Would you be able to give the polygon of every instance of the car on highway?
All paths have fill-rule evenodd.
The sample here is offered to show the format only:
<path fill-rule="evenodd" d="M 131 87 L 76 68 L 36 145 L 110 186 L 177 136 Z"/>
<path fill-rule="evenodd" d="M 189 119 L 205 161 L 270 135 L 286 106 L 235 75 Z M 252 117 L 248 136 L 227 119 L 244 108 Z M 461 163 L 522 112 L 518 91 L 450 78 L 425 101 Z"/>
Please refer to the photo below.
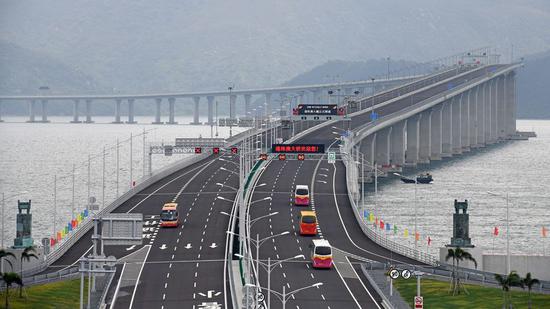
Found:
<path fill-rule="evenodd" d="M 328 240 L 322 239 L 313 239 L 311 247 L 311 259 L 313 268 L 331 268 L 333 263 L 332 248 Z"/>
<path fill-rule="evenodd" d="M 310 205 L 309 204 L 310 198 L 309 193 L 309 189 L 307 185 L 297 185 L 295 189 L 294 196 L 294 201 L 295 205 L 306 206 Z"/>
<path fill-rule="evenodd" d="M 179 215 L 177 209 L 178 204 L 176 203 L 166 203 L 162 208 L 162 210 L 160 216 L 160 226 L 163 227 L 178 227 L 180 223 L 179 219 Z"/>
<path fill-rule="evenodd" d="M 317 220 L 315 211 L 301 211 L 299 216 L 300 228 L 300 235 L 316 235 L 317 233 Z"/>

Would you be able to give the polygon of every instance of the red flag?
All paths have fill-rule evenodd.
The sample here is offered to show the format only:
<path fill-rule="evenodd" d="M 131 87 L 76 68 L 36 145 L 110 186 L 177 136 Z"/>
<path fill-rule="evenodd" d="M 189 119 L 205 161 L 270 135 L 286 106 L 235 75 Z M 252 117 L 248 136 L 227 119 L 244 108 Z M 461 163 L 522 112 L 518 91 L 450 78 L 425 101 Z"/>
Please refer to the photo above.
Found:
<path fill-rule="evenodd" d="M 428 246 L 432 245 L 431 244 L 431 239 L 428 235 Z"/>
<path fill-rule="evenodd" d="M 547 237 L 548 229 L 543 226 L 542 229 L 542 237 Z"/>
<path fill-rule="evenodd" d="M 415 239 L 417 242 L 420 238 L 420 236 L 419 232 L 416 232 L 415 235 Z"/>
<path fill-rule="evenodd" d="M 54 246 L 56 242 L 57 241 L 53 238 L 50 238 L 50 246 Z"/>
<path fill-rule="evenodd" d="M 500 235 L 499 234 L 499 230 L 498 227 L 495 226 L 493 231 L 493 235 L 496 236 Z"/>
<path fill-rule="evenodd" d="M 380 220 L 380 229 L 384 229 L 384 224 L 383 220 Z"/>

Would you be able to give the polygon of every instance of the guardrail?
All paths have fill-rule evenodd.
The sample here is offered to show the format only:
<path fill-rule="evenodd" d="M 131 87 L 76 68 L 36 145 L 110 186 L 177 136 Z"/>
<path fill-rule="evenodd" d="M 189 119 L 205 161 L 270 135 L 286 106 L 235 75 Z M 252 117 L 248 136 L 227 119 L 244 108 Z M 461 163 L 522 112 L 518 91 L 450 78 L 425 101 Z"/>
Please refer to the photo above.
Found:
<path fill-rule="evenodd" d="M 346 171 L 346 179 L 348 196 L 354 215 L 364 234 L 370 239 L 379 245 L 391 251 L 429 265 L 438 266 L 439 264 L 438 260 L 433 256 L 425 253 L 420 250 L 417 250 L 390 240 L 379 233 L 377 228 L 374 227 L 370 224 L 366 224 L 363 220 L 361 214 L 353 196 L 353 194 L 357 194 L 358 190 L 357 185 L 358 181 L 357 176 L 358 173 L 352 171 L 352 169 L 356 169 L 356 165 L 352 165 L 351 159 L 347 153 L 341 153 Z"/>

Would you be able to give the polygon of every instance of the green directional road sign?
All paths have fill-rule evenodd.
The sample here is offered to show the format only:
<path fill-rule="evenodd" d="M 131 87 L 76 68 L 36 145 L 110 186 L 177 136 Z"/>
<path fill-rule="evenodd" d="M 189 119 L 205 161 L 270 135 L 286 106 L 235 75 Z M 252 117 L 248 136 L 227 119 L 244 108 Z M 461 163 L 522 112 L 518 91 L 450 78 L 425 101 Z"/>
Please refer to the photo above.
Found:
<path fill-rule="evenodd" d="M 336 153 L 334 152 L 329 151 L 328 154 L 328 163 L 331 164 L 335 163 L 336 159 Z"/>

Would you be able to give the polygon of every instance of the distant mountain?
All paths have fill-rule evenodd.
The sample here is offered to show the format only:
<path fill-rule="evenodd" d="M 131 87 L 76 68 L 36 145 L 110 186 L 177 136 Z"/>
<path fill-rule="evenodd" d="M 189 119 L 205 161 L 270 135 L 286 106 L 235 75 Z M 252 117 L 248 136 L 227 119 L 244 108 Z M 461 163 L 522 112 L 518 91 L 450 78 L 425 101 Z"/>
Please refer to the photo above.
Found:
<path fill-rule="evenodd" d="M 550 119 L 550 51 L 539 54 L 525 57 L 525 64 L 524 68 L 519 70 L 517 83 L 518 91 L 518 118 L 537 119 Z"/>
<path fill-rule="evenodd" d="M 546 0 L 474 0 L 452 1 L 430 0 L 345 0 L 337 1 L 327 0 L 305 1 L 287 0 L 265 1 L 241 0 L 166 0 L 162 1 L 134 0 L 100 1 L 92 0 L 20 1 L 0 0 L 0 37 L 5 41 L 60 61 L 67 67 L 83 73 L 112 90 L 122 93 L 207 90 L 221 90 L 233 83 L 236 88 L 267 87 L 283 83 L 290 78 L 331 60 L 360 61 L 385 57 L 423 61 L 471 48 L 490 45 L 498 48 L 508 56 L 511 43 L 515 45 L 515 55 L 539 52 L 550 49 L 550 2 Z M 24 85 L 12 85 L 20 90 Z M 0 79 L 7 78 L 2 73 Z"/>

